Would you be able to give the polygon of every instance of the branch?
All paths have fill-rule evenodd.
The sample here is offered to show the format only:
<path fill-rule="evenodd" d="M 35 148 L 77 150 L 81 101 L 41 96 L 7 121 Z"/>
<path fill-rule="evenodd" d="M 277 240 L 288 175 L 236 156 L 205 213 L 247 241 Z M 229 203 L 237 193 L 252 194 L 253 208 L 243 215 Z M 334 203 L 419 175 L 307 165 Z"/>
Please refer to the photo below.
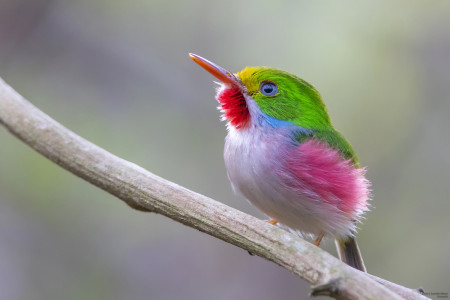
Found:
<path fill-rule="evenodd" d="M 239 247 L 275 263 L 293 272 L 313 284 L 312 295 L 328 295 L 343 299 L 405 299 L 391 288 L 389 283 L 379 284 L 365 274 L 346 265 L 331 255 L 308 242 L 272 225 L 159 177 L 134 164 L 116 156 L 75 134 L 54 120 L 31 104 L 9 86 L 0 77 L 0 124 L 4 125 L 11 133 L 38 152 L 67 170 L 119 198 L 135 209 L 159 213 L 179 222 Z M 412 290 L 402 287 L 409 299 L 429 299 Z"/>

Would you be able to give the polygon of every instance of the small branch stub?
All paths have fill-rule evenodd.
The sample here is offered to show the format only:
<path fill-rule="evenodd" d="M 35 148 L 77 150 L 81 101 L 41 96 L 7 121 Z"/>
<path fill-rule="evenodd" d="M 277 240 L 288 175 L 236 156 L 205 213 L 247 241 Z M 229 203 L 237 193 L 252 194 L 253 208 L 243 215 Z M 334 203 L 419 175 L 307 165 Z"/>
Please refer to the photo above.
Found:
<path fill-rule="evenodd" d="M 327 283 L 319 285 L 312 286 L 311 289 L 310 296 L 316 297 L 319 296 L 327 296 L 335 298 L 338 298 L 339 294 L 339 283 L 340 279 L 336 279 Z"/>

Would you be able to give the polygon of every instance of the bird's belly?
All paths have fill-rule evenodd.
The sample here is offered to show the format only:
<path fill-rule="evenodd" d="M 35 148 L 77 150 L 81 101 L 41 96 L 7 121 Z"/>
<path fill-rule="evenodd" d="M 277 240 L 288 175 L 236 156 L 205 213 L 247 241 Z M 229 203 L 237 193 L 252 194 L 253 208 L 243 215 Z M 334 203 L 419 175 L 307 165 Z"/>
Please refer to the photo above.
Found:
<path fill-rule="evenodd" d="M 290 176 L 287 171 L 289 153 L 296 148 L 291 139 L 277 133 L 273 134 L 253 132 L 244 132 L 230 131 L 226 139 L 224 156 L 227 169 L 228 177 L 235 191 L 240 193 L 259 209 L 271 218 L 292 229 L 299 232 L 316 235 L 323 233 L 333 236 L 343 236 L 351 234 L 348 229 L 353 226 L 351 215 L 342 212 L 335 206 L 325 202 L 313 190 L 308 181 L 300 182 L 296 179 L 295 185 L 289 184 Z"/>
<path fill-rule="evenodd" d="M 228 177 L 234 190 L 241 194 L 260 210 L 271 218 L 296 231 L 300 231 L 304 233 L 320 234 L 322 227 L 319 223 L 322 216 L 318 215 L 317 202 L 301 196 L 309 192 L 305 189 L 304 191 L 285 186 L 283 182 L 284 162 L 283 155 L 293 147 L 291 140 L 279 135 L 251 133 L 242 133 L 230 132 L 226 140 L 224 156 Z"/>

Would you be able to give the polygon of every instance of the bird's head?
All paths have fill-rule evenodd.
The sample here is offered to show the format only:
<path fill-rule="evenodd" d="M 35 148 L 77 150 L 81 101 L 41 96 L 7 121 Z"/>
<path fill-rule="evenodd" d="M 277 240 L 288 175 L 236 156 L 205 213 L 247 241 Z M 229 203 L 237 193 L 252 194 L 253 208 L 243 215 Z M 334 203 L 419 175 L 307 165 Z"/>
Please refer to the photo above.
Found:
<path fill-rule="evenodd" d="M 218 90 L 217 96 L 224 119 L 228 121 L 230 125 L 238 129 L 243 129 L 253 125 L 276 127 L 291 125 L 296 125 L 306 129 L 324 129 L 332 125 L 327 110 L 318 92 L 311 84 L 292 74 L 278 69 L 266 67 L 247 67 L 235 74 L 195 54 L 190 54 L 191 58 L 203 68 L 220 80 L 221 86 Z"/>

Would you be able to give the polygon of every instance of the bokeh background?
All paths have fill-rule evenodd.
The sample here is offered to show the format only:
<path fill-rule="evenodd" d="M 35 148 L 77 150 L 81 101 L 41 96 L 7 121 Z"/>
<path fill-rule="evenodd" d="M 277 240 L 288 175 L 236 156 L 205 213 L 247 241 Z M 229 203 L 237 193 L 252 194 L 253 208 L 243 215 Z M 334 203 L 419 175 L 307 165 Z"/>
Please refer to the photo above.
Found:
<path fill-rule="evenodd" d="M 244 200 L 233 195 L 227 180 L 222 157 L 225 128 L 216 109 L 213 78 L 188 59 L 187 52 L 200 54 L 235 72 L 247 65 L 266 65 L 285 69 L 313 83 L 322 94 L 336 127 L 350 140 L 368 171 L 374 192 L 373 209 L 367 216 L 358 236 L 368 269 L 371 273 L 409 287 L 423 286 L 428 292 L 450 292 L 450 181 L 450 2 L 437 0 L 419 1 L 220 1 L 0 0 L 0 76 L 38 107 L 75 132 L 115 154 L 140 165 L 158 175 L 256 216 L 263 217 Z M 240 249 L 158 215 L 134 211 L 117 199 L 81 180 L 40 156 L 0 127 L 0 299 L 307 299 L 308 285 L 290 272 Z M 323 247 L 335 254 L 333 242 L 328 241 Z"/>

